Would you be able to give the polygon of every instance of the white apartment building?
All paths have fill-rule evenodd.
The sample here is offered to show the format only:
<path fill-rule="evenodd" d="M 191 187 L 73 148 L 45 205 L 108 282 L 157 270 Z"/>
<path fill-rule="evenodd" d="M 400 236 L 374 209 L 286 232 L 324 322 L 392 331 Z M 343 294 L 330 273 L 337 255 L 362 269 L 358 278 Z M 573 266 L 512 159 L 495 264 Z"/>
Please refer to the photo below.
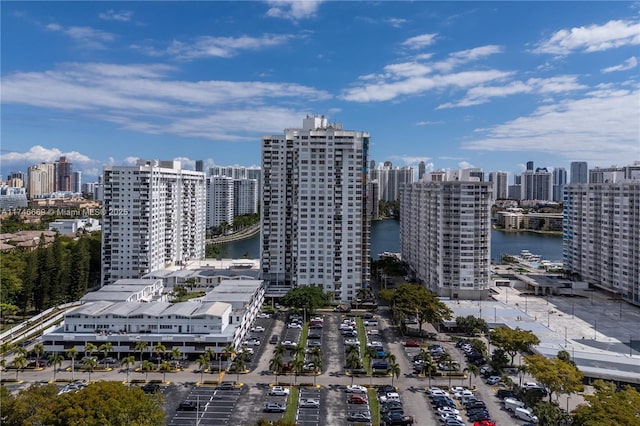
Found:
<path fill-rule="evenodd" d="M 215 175 L 211 176 L 207 179 L 207 207 L 206 212 L 207 216 L 206 227 L 209 228 L 218 226 L 223 223 L 230 225 L 233 223 L 234 213 L 234 179 L 231 177 Z"/>
<path fill-rule="evenodd" d="M 28 169 L 27 195 L 29 199 L 33 199 L 39 196 L 55 192 L 56 188 L 56 165 L 53 163 L 43 163 L 31 166 Z"/>
<path fill-rule="evenodd" d="M 258 212 L 258 181 L 255 179 L 236 179 L 232 182 L 234 186 L 233 207 L 234 216 L 239 216 L 249 214 L 254 214 Z"/>
<path fill-rule="evenodd" d="M 521 200 L 540 200 L 553 201 L 553 175 L 545 168 L 539 168 L 534 171 L 532 170 L 527 170 L 522 173 L 521 178 L 522 185 L 521 188 Z"/>
<path fill-rule="evenodd" d="M 376 198 L 375 202 L 382 200 L 392 202 L 399 199 L 399 188 L 406 183 L 410 183 L 414 181 L 414 169 L 410 167 L 394 167 L 390 161 L 385 161 L 381 167 L 370 170 L 370 181 L 378 181 L 378 192 L 370 194 Z"/>
<path fill-rule="evenodd" d="M 104 209 L 102 231 L 102 284 L 106 285 L 123 278 L 140 278 L 146 273 L 172 265 L 180 265 L 190 260 L 203 259 L 205 254 L 206 190 L 204 173 L 181 169 L 178 161 L 139 160 L 135 166 L 106 166 L 103 171 Z"/>
<path fill-rule="evenodd" d="M 503 199 L 508 199 L 508 173 L 503 171 L 496 171 L 494 172 L 490 172 L 489 177 L 489 181 L 493 183 L 493 194 L 494 200 Z"/>
<path fill-rule="evenodd" d="M 282 292 L 303 285 L 315 285 L 333 294 L 335 300 L 348 301 L 354 299 L 358 289 L 369 285 L 369 276 L 370 224 L 367 214 L 367 162 L 369 143 L 369 133 L 342 129 L 342 125 L 329 123 L 325 117 L 306 116 L 302 128 L 285 129 L 283 135 L 263 136 L 262 143 L 263 188 L 261 208 L 261 255 L 263 278 L 271 283 L 269 293 Z"/>
<path fill-rule="evenodd" d="M 487 297 L 490 281 L 489 277 L 490 265 L 490 241 L 492 193 L 492 184 L 488 182 L 481 182 L 477 180 L 462 180 L 424 181 L 406 185 L 401 189 L 400 238 L 402 260 L 407 263 L 416 279 L 434 293 L 454 299 L 483 299 Z"/>
<path fill-rule="evenodd" d="M 564 269 L 579 276 L 582 280 L 622 296 L 626 300 L 640 305 L 640 178 L 608 183 L 569 184 L 565 189 L 564 198 L 563 248 Z"/>

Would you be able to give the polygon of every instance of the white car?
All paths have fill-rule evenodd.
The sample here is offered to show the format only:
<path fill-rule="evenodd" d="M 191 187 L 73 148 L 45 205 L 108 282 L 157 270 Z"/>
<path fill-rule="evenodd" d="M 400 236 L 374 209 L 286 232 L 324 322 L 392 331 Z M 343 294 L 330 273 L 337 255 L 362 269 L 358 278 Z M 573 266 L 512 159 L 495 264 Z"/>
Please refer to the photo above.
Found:
<path fill-rule="evenodd" d="M 287 340 L 285 341 L 283 341 L 282 344 L 285 348 L 289 349 L 295 347 L 297 347 L 297 343 Z"/>
<path fill-rule="evenodd" d="M 454 419 L 458 421 L 463 422 L 463 420 L 461 416 L 451 413 L 440 414 L 440 421 L 444 423 L 446 420 L 450 419 Z"/>
<path fill-rule="evenodd" d="M 311 398 L 300 398 L 298 406 L 301 408 L 317 408 L 321 405 L 319 399 Z"/>
<path fill-rule="evenodd" d="M 359 385 L 348 385 L 346 391 L 348 393 L 368 394 L 368 391 L 366 387 Z"/>
<path fill-rule="evenodd" d="M 474 395 L 474 393 L 469 390 L 464 390 L 454 393 L 454 397 L 457 399 L 461 399 L 464 397 L 473 397 Z"/>
<path fill-rule="evenodd" d="M 389 392 L 384 395 L 379 396 L 379 401 L 382 403 L 394 401 L 397 402 L 401 402 L 400 399 L 399 394 L 396 392 Z"/>
<path fill-rule="evenodd" d="M 287 328 L 292 329 L 302 329 L 302 325 L 298 323 L 289 323 L 287 326 Z"/>
<path fill-rule="evenodd" d="M 521 386 L 526 389 L 531 388 L 540 388 L 541 386 L 535 382 L 526 382 Z"/>
<path fill-rule="evenodd" d="M 271 314 L 267 313 L 262 312 L 257 315 L 257 318 L 266 319 L 270 318 L 270 315 Z"/>
<path fill-rule="evenodd" d="M 492 376 L 487 379 L 487 384 L 491 385 L 495 385 L 501 382 L 501 377 L 499 376 Z"/>
<path fill-rule="evenodd" d="M 291 389 L 280 386 L 273 386 L 269 392 L 270 397 L 271 396 L 288 396 L 290 392 L 290 390 Z"/>
<path fill-rule="evenodd" d="M 265 330 L 265 328 L 261 326 L 256 326 L 252 328 L 251 327 L 251 332 L 264 332 Z"/>
<path fill-rule="evenodd" d="M 358 340 L 354 339 L 349 339 L 344 341 L 344 344 L 348 346 L 354 345 L 359 346 L 360 344 L 360 342 Z"/>
<path fill-rule="evenodd" d="M 437 396 L 444 396 L 449 397 L 449 394 L 445 391 L 441 389 L 437 389 L 439 390 L 433 390 L 429 393 L 432 397 Z"/>
<path fill-rule="evenodd" d="M 456 414 L 454 415 L 459 415 L 459 410 L 456 409 L 451 407 L 445 406 L 437 408 L 437 411 L 439 415 L 447 413 Z"/>
<path fill-rule="evenodd" d="M 366 326 L 378 326 L 378 320 L 366 320 L 362 323 Z"/>
<path fill-rule="evenodd" d="M 258 346 L 261 344 L 260 340 L 256 339 L 251 339 L 244 342 L 243 343 L 244 345 L 249 346 Z"/>

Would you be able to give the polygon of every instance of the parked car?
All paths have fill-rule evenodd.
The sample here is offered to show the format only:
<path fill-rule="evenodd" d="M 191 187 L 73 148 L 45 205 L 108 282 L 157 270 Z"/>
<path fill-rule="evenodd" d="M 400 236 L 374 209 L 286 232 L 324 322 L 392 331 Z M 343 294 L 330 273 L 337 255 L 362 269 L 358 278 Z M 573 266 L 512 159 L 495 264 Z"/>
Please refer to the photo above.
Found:
<path fill-rule="evenodd" d="M 347 420 L 351 422 L 355 422 L 370 423 L 371 421 L 371 415 L 367 412 L 350 412 L 347 417 Z"/>
<path fill-rule="evenodd" d="M 282 403 L 276 402 L 267 402 L 265 405 L 264 412 L 273 413 L 281 413 L 286 411 L 286 405 Z"/>
<path fill-rule="evenodd" d="M 262 312 L 257 315 L 257 318 L 263 319 L 267 319 L 270 318 L 270 314 L 265 312 Z"/>
<path fill-rule="evenodd" d="M 399 394 L 396 392 L 389 392 L 385 394 L 380 396 L 379 397 L 379 401 L 383 403 L 392 401 L 401 402 L 400 399 Z"/>
<path fill-rule="evenodd" d="M 315 398 L 300 398 L 298 406 L 301 408 L 318 408 L 320 405 L 320 400 Z"/>
<path fill-rule="evenodd" d="M 366 404 L 368 403 L 368 399 L 366 396 L 359 394 L 352 394 L 348 400 L 347 402 L 350 404 Z"/>
<path fill-rule="evenodd" d="M 150 384 L 146 384 L 140 388 L 144 391 L 143 392 L 148 394 L 158 392 L 160 391 L 160 387 L 159 384 L 153 383 L 148 383 Z"/>
<path fill-rule="evenodd" d="M 515 392 L 505 389 L 499 389 L 496 393 L 496 397 L 502 400 L 505 398 L 512 398 L 516 396 Z"/>
<path fill-rule="evenodd" d="M 223 381 L 223 382 L 219 384 L 216 388 L 216 389 L 221 390 L 233 390 L 235 387 L 234 383 L 229 381 Z"/>
<path fill-rule="evenodd" d="M 420 346 L 419 342 L 415 340 L 410 339 L 406 341 L 405 340 L 404 346 L 407 347 L 418 347 Z"/>
<path fill-rule="evenodd" d="M 310 324 L 309 329 L 321 329 L 323 328 L 323 324 L 317 323 L 315 324 Z"/>
<path fill-rule="evenodd" d="M 506 398 L 503 400 L 505 408 L 508 411 L 515 411 L 516 408 L 521 408 L 525 407 L 525 403 L 516 399 L 512 398 Z"/>
<path fill-rule="evenodd" d="M 501 377 L 499 376 L 492 376 L 487 379 L 487 384 L 491 385 L 495 385 L 500 383 L 501 379 Z"/>
<path fill-rule="evenodd" d="M 291 349 L 297 347 L 297 343 L 293 342 L 289 340 L 285 340 L 287 341 L 283 341 L 282 344 L 286 349 Z"/>
<path fill-rule="evenodd" d="M 347 394 L 348 393 L 367 394 L 368 392 L 367 388 L 363 386 L 359 385 L 348 385 L 346 389 Z"/>
<path fill-rule="evenodd" d="M 279 339 L 280 338 L 276 335 L 272 335 L 269 341 L 270 344 L 277 344 Z"/>
<path fill-rule="evenodd" d="M 321 339 L 322 337 L 322 335 L 318 333 L 309 333 L 307 337 L 309 339 Z"/>
<path fill-rule="evenodd" d="M 302 329 L 302 325 L 298 323 L 289 323 L 287 326 L 287 328 L 292 329 Z"/>
<path fill-rule="evenodd" d="M 280 386 L 274 386 L 270 389 L 269 394 L 271 396 L 288 396 L 290 392 L 290 390 L 291 389 Z"/>
<path fill-rule="evenodd" d="M 514 410 L 514 416 L 520 420 L 524 420 L 528 422 L 537 423 L 538 419 L 536 415 L 529 409 L 521 407 L 519 407 Z"/>
<path fill-rule="evenodd" d="M 366 320 L 362 323 L 366 326 L 373 326 L 377 327 L 379 323 L 378 320 L 372 319 L 370 320 Z"/>
<path fill-rule="evenodd" d="M 265 328 L 261 326 L 256 326 L 251 328 L 251 332 L 264 332 L 265 330 Z"/>
<path fill-rule="evenodd" d="M 317 341 L 308 341 L 307 344 L 307 346 L 311 348 L 312 347 L 320 347 L 322 346 L 321 342 Z"/>
<path fill-rule="evenodd" d="M 177 410 L 180 411 L 197 411 L 198 409 L 198 405 L 196 401 L 185 401 L 181 403 L 180 403 Z"/>
<path fill-rule="evenodd" d="M 250 346 L 258 346 L 261 344 L 260 340 L 256 339 L 250 339 L 242 343 L 245 345 Z"/>
<path fill-rule="evenodd" d="M 399 426 L 412 425 L 414 422 L 413 417 L 404 415 L 404 414 L 394 411 L 392 411 L 385 414 L 382 418 L 382 420 L 385 426 L 392 425 L 394 426 L 399 425 Z"/>

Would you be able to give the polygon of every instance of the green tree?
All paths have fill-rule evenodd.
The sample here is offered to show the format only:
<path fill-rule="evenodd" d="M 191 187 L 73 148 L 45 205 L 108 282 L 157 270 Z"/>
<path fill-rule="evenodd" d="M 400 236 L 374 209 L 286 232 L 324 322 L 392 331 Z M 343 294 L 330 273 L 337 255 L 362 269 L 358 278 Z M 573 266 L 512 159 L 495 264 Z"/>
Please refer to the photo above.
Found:
<path fill-rule="evenodd" d="M 149 380 L 148 379 L 148 372 L 153 371 L 154 369 L 154 365 L 151 361 L 145 360 L 142 363 L 141 368 L 140 368 L 145 374 L 145 381 Z"/>
<path fill-rule="evenodd" d="M 56 352 L 56 353 L 51 354 L 48 359 L 48 362 L 52 365 L 53 369 L 53 381 L 55 382 L 56 378 L 57 368 L 59 368 L 62 364 L 63 359 L 64 361 L 64 356 Z"/>
<path fill-rule="evenodd" d="M 414 317 L 418 320 L 419 331 L 421 335 L 424 323 L 438 323 L 452 318 L 452 310 L 438 299 L 437 296 L 430 292 L 422 285 L 405 283 L 399 286 L 394 292 L 392 300 L 392 310 L 402 314 L 402 317 Z"/>
<path fill-rule="evenodd" d="M 477 377 L 479 373 L 479 367 L 474 364 L 468 364 L 466 368 L 463 371 L 468 374 L 469 378 L 469 386 L 471 389 L 471 384 L 472 376 Z"/>
<path fill-rule="evenodd" d="M 166 352 L 166 346 L 161 343 L 162 342 L 158 342 L 153 346 L 153 350 L 156 355 L 157 355 L 158 361 L 158 369 L 159 367 L 163 357 Z"/>
<path fill-rule="evenodd" d="M 87 291 L 89 284 L 90 267 L 91 257 L 89 250 L 89 244 L 86 237 L 82 237 L 71 247 L 70 259 L 69 266 L 70 264 L 69 274 L 68 293 L 71 300 L 76 300 L 83 296 Z"/>
<path fill-rule="evenodd" d="M 349 370 L 350 368 L 351 374 L 351 383 L 353 386 L 354 378 L 354 370 L 360 368 L 361 364 L 360 363 L 360 358 L 359 354 L 356 350 L 355 352 L 348 353 L 346 359 L 346 365 Z M 349 347 L 353 347 L 357 348 L 357 346 L 351 346 Z"/>
<path fill-rule="evenodd" d="M 304 360 L 299 358 L 296 358 L 292 363 L 292 371 L 294 374 L 294 385 L 297 385 L 297 376 L 302 372 L 304 365 Z"/>
<path fill-rule="evenodd" d="M 569 394 L 582 391 L 583 387 L 582 381 L 583 375 L 576 367 L 558 358 L 547 358 L 543 356 L 535 354 L 536 355 L 525 356 L 524 359 L 527 371 L 539 382 L 545 386 L 549 392 L 549 403 L 554 393 L 564 393 Z"/>
<path fill-rule="evenodd" d="M 159 372 L 160 370 L 163 374 L 163 382 L 166 383 L 166 372 L 171 371 L 172 369 L 171 365 L 169 362 L 163 361 L 159 366 Z"/>
<path fill-rule="evenodd" d="M 401 371 L 400 367 L 398 363 L 394 361 L 394 362 L 389 363 L 387 373 L 391 374 L 392 381 L 391 382 L 391 386 L 394 386 L 394 377 L 398 378 L 401 373 Z"/>
<path fill-rule="evenodd" d="M 174 346 L 171 351 L 171 359 L 174 361 L 179 361 L 181 358 L 182 354 L 179 348 L 180 347 Z"/>
<path fill-rule="evenodd" d="M 237 356 L 233 361 L 231 365 L 231 367 L 236 373 L 236 382 L 239 383 L 239 375 L 241 371 L 243 372 L 245 368 L 245 361 L 244 357 L 240 356 Z"/>
<path fill-rule="evenodd" d="M 468 315 L 470 316 L 464 317 L 460 316 L 455 319 L 456 323 L 456 327 L 463 333 L 468 334 L 487 333 L 489 330 L 488 324 L 484 319 L 478 318 L 472 315 Z"/>
<path fill-rule="evenodd" d="M 573 411 L 573 426 L 618 426 L 623 425 L 636 426 L 640 425 L 640 393 L 631 386 L 627 386 L 618 392 L 614 383 L 597 380 L 593 384 L 595 392 L 592 394 L 584 394 L 583 396 L 587 403 L 581 404 Z"/>
<path fill-rule="evenodd" d="M 230 365 L 231 361 L 235 355 L 236 351 L 236 349 L 234 345 L 230 343 L 229 343 L 224 347 L 223 352 L 227 361 L 227 371 L 230 367 Z"/>
<path fill-rule="evenodd" d="M 278 354 L 274 354 L 274 356 L 270 359 L 269 364 L 269 368 L 275 375 L 275 379 L 277 385 L 278 383 L 278 375 L 281 371 L 283 367 L 284 364 L 282 355 Z"/>
<path fill-rule="evenodd" d="M 89 357 L 84 359 L 83 364 L 82 366 L 85 371 L 89 373 L 88 382 L 91 383 L 91 373 L 97 368 L 98 364 L 97 360 L 93 357 Z"/>
<path fill-rule="evenodd" d="M 73 425 L 71 424 L 91 426 L 117 425 L 156 426 L 165 425 L 164 415 L 162 409 L 162 394 L 146 395 L 137 387 L 127 387 L 120 382 L 98 381 L 77 392 L 60 395 L 54 405 L 53 416 L 56 420 L 50 425 L 54 426 Z"/>
<path fill-rule="evenodd" d="M 571 416 L 562 410 L 556 402 L 545 402 L 541 401 L 533 406 L 533 412 L 538 418 L 538 426 L 548 426 L 569 425 L 571 421 Z"/>
<path fill-rule="evenodd" d="M 295 308 L 301 310 L 305 310 L 309 314 L 313 313 L 316 309 L 328 304 L 328 300 L 326 295 L 323 291 L 321 287 L 311 286 L 301 286 L 287 292 L 281 300 L 281 304 L 285 306 Z"/>
<path fill-rule="evenodd" d="M 489 364 L 492 368 L 497 371 L 501 371 L 509 365 L 510 359 L 504 350 L 498 348 L 493 351 Z"/>
<path fill-rule="evenodd" d="M 21 354 L 20 354 L 15 357 L 13 361 L 13 365 L 16 369 L 16 381 L 18 381 L 19 377 L 19 372 L 23 370 L 27 364 L 27 360 L 25 356 Z"/>
<path fill-rule="evenodd" d="M 98 350 L 97 346 L 95 344 L 91 343 L 87 343 L 84 348 L 85 356 L 90 357 L 92 357 L 94 352 Z"/>
<path fill-rule="evenodd" d="M 200 382 L 203 383 L 203 376 L 205 369 L 209 366 L 210 362 L 210 360 L 208 356 L 204 354 L 203 354 L 201 355 L 200 355 L 196 362 L 198 364 L 201 376 L 201 378 Z"/>
<path fill-rule="evenodd" d="M 136 352 L 140 352 L 140 368 L 142 367 L 143 359 L 143 354 L 149 346 L 149 342 L 138 340 L 140 341 L 136 341 L 134 348 L 135 353 Z"/>
<path fill-rule="evenodd" d="M 66 350 L 66 352 L 67 358 L 71 359 L 72 380 L 75 380 L 75 359 L 77 356 L 78 352 L 76 347 L 75 346 L 71 348 Z"/>
<path fill-rule="evenodd" d="M 129 356 L 123 357 L 121 361 L 126 370 L 126 382 L 128 385 L 129 381 L 129 376 L 130 368 L 135 362 L 135 357 L 131 355 Z"/>
<path fill-rule="evenodd" d="M 39 367 L 40 363 L 40 359 L 45 352 L 45 349 L 43 344 L 42 343 L 38 343 L 34 345 L 34 347 L 33 351 L 36 356 L 36 367 Z"/>
<path fill-rule="evenodd" d="M 104 358 L 107 358 L 107 355 L 113 350 L 113 346 L 111 342 L 106 342 L 98 347 L 98 351 L 102 352 L 104 356 Z M 109 367 L 108 362 L 106 365 L 107 370 Z"/>
<path fill-rule="evenodd" d="M 1 404 L 2 409 L 0 418 L 3 426 L 44 425 L 52 425 L 55 420 L 51 408 L 56 402 L 58 391 L 58 387 L 54 384 L 36 384 L 24 389 L 20 390 L 15 397 L 3 393 Z M 3 390 L 7 389 L 2 385 Z"/>
<path fill-rule="evenodd" d="M 506 326 L 501 326 L 492 330 L 490 334 L 491 341 L 494 346 L 502 349 L 510 355 L 511 359 L 511 365 L 513 365 L 516 354 L 519 352 L 529 351 L 531 347 L 540 343 L 539 339 L 532 331 L 524 330 L 518 328 L 512 329 Z"/>

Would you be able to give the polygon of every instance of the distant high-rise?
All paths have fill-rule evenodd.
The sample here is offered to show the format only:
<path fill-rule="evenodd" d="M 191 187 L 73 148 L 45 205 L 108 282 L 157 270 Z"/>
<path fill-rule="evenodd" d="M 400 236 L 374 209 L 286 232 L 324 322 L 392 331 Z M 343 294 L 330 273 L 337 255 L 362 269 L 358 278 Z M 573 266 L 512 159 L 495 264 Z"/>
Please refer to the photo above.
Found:
<path fill-rule="evenodd" d="M 551 201 L 553 198 L 553 185 L 552 174 L 545 168 L 538 168 L 534 171 L 528 169 L 522 173 L 522 187 L 521 200 L 534 200 Z"/>
<path fill-rule="evenodd" d="M 206 224 L 207 228 L 216 227 L 224 223 L 231 226 L 234 216 L 234 180 L 232 177 L 217 175 L 212 175 L 207 180 L 207 220 Z"/>
<path fill-rule="evenodd" d="M 501 171 L 497 171 L 489 173 L 489 181 L 493 183 L 493 188 L 494 200 L 501 199 L 508 199 L 508 173 Z"/>
<path fill-rule="evenodd" d="M 636 179 L 621 179 L 615 182 L 570 184 L 565 188 L 563 247 L 564 269 L 570 273 L 577 274 L 580 279 L 618 294 L 632 303 L 640 304 L 640 232 L 640 173 Z"/>
<path fill-rule="evenodd" d="M 29 199 L 33 199 L 45 194 L 48 194 L 56 191 L 56 165 L 53 163 L 42 163 L 28 167 L 28 179 L 27 190 Z"/>
<path fill-rule="evenodd" d="M 399 187 L 406 183 L 410 183 L 414 181 L 414 169 L 407 166 L 399 168 L 397 167 L 394 168 L 390 161 L 385 161 L 382 167 L 370 171 L 371 180 L 377 180 L 379 185 L 378 193 L 373 195 L 380 201 L 381 200 L 389 202 L 397 201 L 399 198 Z"/>
<path fill-rule="evenodd" d="M 436 294 L 453 298 L 485 299 L 489 288 L 491 209 L 493 196 L 492 196 L 489 182 L 480 182 L 476 176 L 473 180 L 462 180 L 457 174 L 453 180 L 448 180 L 454 176 L 444 173 L 442 181 L 425 181 L 404 185 L 401 190 L 400 213 L 401 257 L 419 281 Z"/>
<path fill-rule="evenodd" d="M 55 164 L 56 170 L 56 191 L 65 192 L 72 192 L 73 186 L 73 164 L 70 162 L 68 162 L 65 156 L 61 156 Z"/>
<path fill-rule="evenodd" d="M 307 285 L 319 286 L 326 292 L 330 292 L 336 301 L 349 301 L 355 298 L 359 289 L 369 286 L 369 219 L 367 215 L 367 176 L 369 133 L 346 130 L 338 123 L 329 123 L 325 117 L 307 116 L 301 128 L 288 128 L 281 135 L 263 136 L 262 144 L 263 189 L 261 207 L 261 253 L 263 278 L 271 283 L 267 294 Z"/>
<path fill-rule="evenodd" d="M 577 161 L 575 162 L 571 162 L 570 169 L 570 183 L 588 183 L 588 166 L 587 162 L 581 161 Z"/>
<path fill-rule="evenodd" d="M 563 193 L 564 187 L 567 182 L 567 171 L 563 168 L 554 168 L 553 173 L 553 201 L 559 202 L 563 202 Z"/>
<path fill-rule="evenodd" d="M 255 179 L 234 179 L 233 184 L 233 210 L 234 216 L 240 216 L 250 214 L 254 214 L 258 212 L 258 181 Z"/>
<path fill-rule="evenodd" d="M 103 172 L 104 209 L 108 214 L 103 215 L 102 232 L 102 284 L 106 285 L 123 278 L 139 278 L 147 273 L 173 265 L 180 265 L 190 260 L 203 259 L 205 254 L 206 196 L 205 174 L 201 172 L 181 169 L 179 161 L 138 160 L 136 166 L 106 166 Z"/>
<path fill-rule="evenodd" d="M 421 180 L 425 174 L 426 172 L 426 165 L 424 161 L 420 161 L 418 168 L 418 180 Z"/>
<path fill-rule="evenodd" d="M 72 192 L 76 193 L 80 193 L 82 192 L 81 187 L 82 189 L 82 172 L 80 171 L 75 171 L 74 173 L 73 171 L 72 188 Z"/>
<path fill-rule="evenodd" d="M 528 161 L 526 164 L 526 170 L 529 171 L 533 171 L 534 169 L 534 162 L 532 161 Z"/>
<path fill-rule="evenodd" d="M 199 172 L 204 172 L 204 161 L 202 160 L 196 160 L 195 163 L 195 170 Z"/>

